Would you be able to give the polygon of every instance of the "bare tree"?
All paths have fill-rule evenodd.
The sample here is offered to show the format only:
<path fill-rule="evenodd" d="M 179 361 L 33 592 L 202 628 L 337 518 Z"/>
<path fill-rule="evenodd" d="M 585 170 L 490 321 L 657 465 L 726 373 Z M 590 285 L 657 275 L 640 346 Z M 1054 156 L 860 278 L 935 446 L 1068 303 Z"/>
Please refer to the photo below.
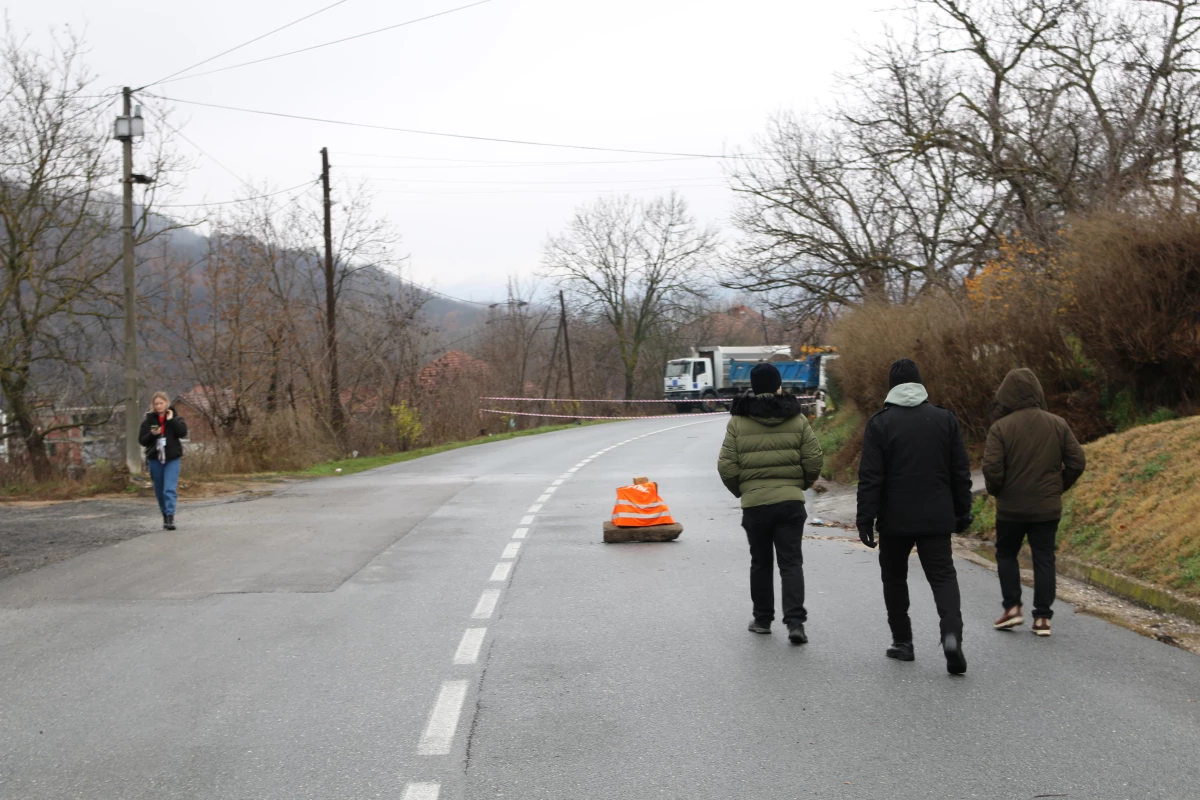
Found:
<path fill-rule="evenodd" d="M 1194 206 L 1195 133 L 1200 96 L 1198 44 L 1200 0 L 912 0 L 910 20 L 863 56 L 861 72 L 847 80 L 845 96 L 854 98 L 806 127 L 787 119 L 775 122 L 767 135 L 765 160 L 744 159 L 734 171 L 733 187 L 744 197 L 734 220 L 748 237 L 724 276 L 725 285 L 768 295 L 779 309 L 795 315 L 819 314 L 874 298 L 903 302 L 932 287 L 958 287 L 995 253 L 1002 235 L 1016 233 L 1045 245 L 1056 243 L 1068 215 L 1107 209 L 1150 206 L 1175 213 Z"/>
<path fill-rule="evenodd" d="M 685 306 L 685 299 L 705 294 L 701 278 L 708 261 L 715 255 L 717 238 L 714 229 L 698 227 L 682 198 L 674 193 L 645 202 L 625 195 L 600 199 L 590 206 L 579 208 L 564 234 L 550 239 L 545 248 L 544 265 L 549 275 L 571 295 L 579 311 L 604 322 L 611 331 L 623 370 L 625 400 L 633 399 L 638 368 L 647 342 Z"/>
<path fill-rule="evenodd" d="M 119 288 L 111 280 L 121 257 L 119 205 L 114 192 L 120 172 L 113 149 L 108 147 L 111 102 L 92 103 L 87 95 L 91 79 L 80 63 L 81 42 L 71 38 L 56 41 L 49 55 L 40 55 L 9 31 L 0 49 L 0 270 L 0 390 L 16 431 L 2 433 L 20 438 L 37 480 L 52 477 L 44 439 L 53 430 L 74 425 L 70 420 L 54 423 L 44 420 L 39 408 L 70 396 L 71 401 L 88 394 L 101 370 L 94 362 L 106 337 L 106 322 L 118 314 Z M 135 226 L 135 242 L 144 245 L 167 227 L 150 212 L 155 189 L 153 183 L 142 198 Z M 145 170 L 157 178 L 167 166 L 161 149 Z"/>

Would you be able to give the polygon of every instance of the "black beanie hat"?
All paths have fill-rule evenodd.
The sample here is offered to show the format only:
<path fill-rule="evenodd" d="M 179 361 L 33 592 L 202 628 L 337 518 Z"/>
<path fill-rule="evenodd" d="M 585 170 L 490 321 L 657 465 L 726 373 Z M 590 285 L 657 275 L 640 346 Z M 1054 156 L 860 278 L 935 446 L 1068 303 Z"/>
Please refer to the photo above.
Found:
<path fill-rule="evenodd" d="M 906 358 L 895 361 L 891 366 L 889 372 L 889 389 L 894 388 L 898 385 L 908 383 L 923 383 L 917 365 L 911 360 Z"/>
<path fill-rule="evenodd" d="M 752 390 L 754 394 L 773 394 L 781 387 L 782 381 L 778 369 L 771 363 L 762 362 L 753 367 L 750 374 Z"/>

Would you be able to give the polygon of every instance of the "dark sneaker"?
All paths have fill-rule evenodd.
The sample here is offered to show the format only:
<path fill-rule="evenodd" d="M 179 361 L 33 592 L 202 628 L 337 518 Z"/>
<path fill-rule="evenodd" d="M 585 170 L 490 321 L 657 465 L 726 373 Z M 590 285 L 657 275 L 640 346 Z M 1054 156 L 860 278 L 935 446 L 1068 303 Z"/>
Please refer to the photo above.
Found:
<path fill-rule="evenodd" d="M 1022 613 L 1021 606 L 1015 606 L 1007 610 L 999 619 L 995 621 L 993 627 L 997 630 L 1008 630 L 1016 627 L 1022 625 L 1024 621 Z"/>
<path fill-rule="evenodd" d="M 891 646 L 886 650 L 886 656 L 890 658 L 902 661 L 910 662 L 915 660 L 915 656 L 914 647 L 912 642 L 893 642 Z"/>
<path fill-rule="evenodd" d="M 788 626 L 788 637 L 790 642 L 795 645 L 807 644 L 808 640 L 803 623 L 795 623 Z"/>
<path fill-rule="evenodd" d="M 1041 637 L 1047 637 L 1051 636 L 1051 624 L 1049 618 L 1039 617 L 1035 619 L 1032 628 L 1032 633 Z"/>
<path fill-rule="evenodd" d="M 967 669 L 967 663 L 962 649 L 961 636 L 954 633 L 948 633 L 943 638 L 942 643 L 947 663 L 947 669 L 950 674 L 959 675 L 964 674 Z"/>
<path fill-rule="evenodd" d="M 174 515 L 165 515 L 164 530 L 176 530 L 176 526 L 174 520 Z"/>
<path fill-rule="evenodd" d="M 770 634 L 770 622 L 761 623 L 756 620 L 752 620 L 748 627 L 748 631 L 757 634 Z"/>

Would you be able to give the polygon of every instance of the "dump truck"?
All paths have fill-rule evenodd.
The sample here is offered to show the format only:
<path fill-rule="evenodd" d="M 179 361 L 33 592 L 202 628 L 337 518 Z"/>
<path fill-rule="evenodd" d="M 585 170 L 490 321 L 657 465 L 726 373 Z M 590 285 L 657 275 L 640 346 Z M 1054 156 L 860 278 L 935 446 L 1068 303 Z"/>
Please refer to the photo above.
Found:
<path fill-rule="evenodd" d="M 750 346 L 693 348 L 690 357 L 668 361 L 664 373 L 664 400 L 675 401 L 675 411 L 685 413 L 697 408 L 708 412 L 728 407 L 734 397 L 750 389 L 750 372 L 759 362 L 770 361 L 779 369 L 785 393 L 804 397 L 816 404 L 826 385 L 825 362 L 835 356 L 827 349 L 811 350 L 799 359 L 793 359 L 791 346 L 785 345 Z"/>

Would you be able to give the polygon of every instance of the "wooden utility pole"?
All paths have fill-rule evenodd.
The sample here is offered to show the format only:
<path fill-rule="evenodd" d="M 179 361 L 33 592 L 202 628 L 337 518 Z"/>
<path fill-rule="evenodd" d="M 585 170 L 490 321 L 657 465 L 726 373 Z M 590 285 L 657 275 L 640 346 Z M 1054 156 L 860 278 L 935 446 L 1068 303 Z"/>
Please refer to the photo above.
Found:
<path fill-rule="evenodd" d="M 124 307 L 125 461 L 129 476 L 138 475 L 141 471 L 141 454 L 138 439 L 141 413 L 138 395 L 139 383 L 136 331 L 135 260 L 134 252 L 132 147 L 133 137 L 132 122 L 127 122 L 129 135 L 121 136 L 123 157 L 122 206 Z M 123 118 L 132 121 L 132 90 L 128 87 L 123 87 Z"/>
<path fill-rule="evenodd" d="M 330 424 L 339 441 L 345 425 L 344 415 L 340 400 L 339 372 L 337 350 L 336 323 L 336 296 L 332 236 L 330 178 L 330 167 L 327 148 L 321 148 L 322 170 L 321 174 L 323 191 L 325 261 L 324 266 L 326 289 L 326 345 L 329 368 L 329 386 Z"/>
<path fill-rule="evenodd" d="M 568 329 L 567 316 L 565 310 L 565 303 L 563 291 L 561 289 L 559 293 L 560 305 L 560 321 L 563 337 L 568 373 L 570 397 L 573 401 L 576 397 Z"/>

